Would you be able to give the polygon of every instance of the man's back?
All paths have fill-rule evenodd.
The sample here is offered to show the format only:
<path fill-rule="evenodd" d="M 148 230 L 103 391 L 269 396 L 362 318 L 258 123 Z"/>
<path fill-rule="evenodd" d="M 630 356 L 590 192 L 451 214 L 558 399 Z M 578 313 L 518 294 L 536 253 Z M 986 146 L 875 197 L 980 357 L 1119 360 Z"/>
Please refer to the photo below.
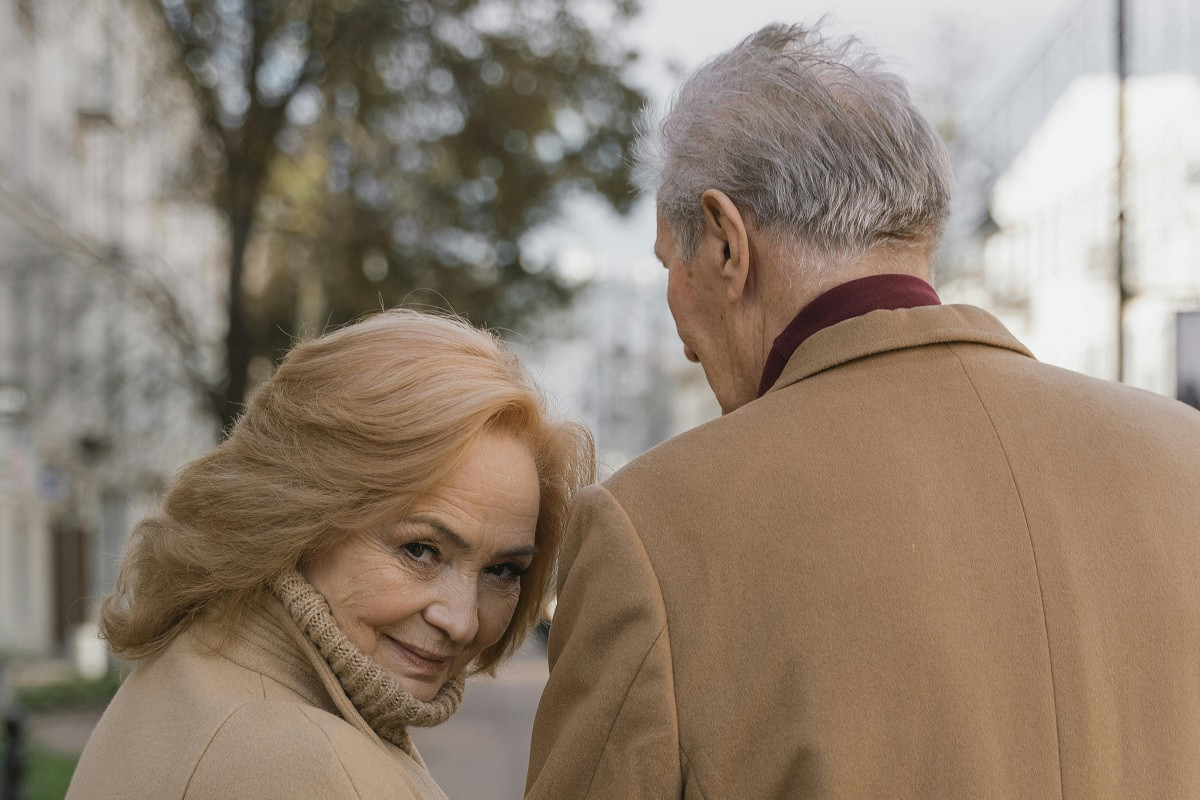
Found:
<path fill-rule="evenodd" d="M 643 456 L 579 502 L 563 558 L 560 609 L 551 642 L 552 673 L 535 734 L 529 791 L 532 797 L 810 797 L 1135 798 L 1200 796 L 1200 469 L 1200 414 L 1177 403 L 1037 363 L 985 313 L 963 306 L 871 313 L 822 331 L 802 345 L 768 395 Z"/>

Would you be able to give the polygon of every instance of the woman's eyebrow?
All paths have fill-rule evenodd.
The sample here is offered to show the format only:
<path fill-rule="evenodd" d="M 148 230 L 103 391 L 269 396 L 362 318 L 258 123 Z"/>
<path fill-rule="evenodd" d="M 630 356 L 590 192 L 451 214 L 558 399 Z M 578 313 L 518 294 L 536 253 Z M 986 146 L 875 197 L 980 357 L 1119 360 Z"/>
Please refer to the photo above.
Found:
<path fill-rule="evenodd" d="M 432 528 L 436 531 L 453 545 L 459 549 L 466 550 L 471 548 L 464 538 L 451 528 L 438 520 L 420 515 L 418 515 L 408 518 L 407 522 L 419 524 Z"/>
<path fill-rule="evenodd" d="M 537 555 L 539 548 L 535 545 L 524 547 L 516 548 L 499 553 L 499 557 L 504 558 L 511 558 L 528 556 L 533 557 Z"/>
<path fill-rule="evenodd" d="M 421 515 L 417 515 L 407 519 L 406 522 L 424 525 L 434 529 L 454 546 L 461 550 L 468 550 L 472 548 L 463 537 L 447 525 L 436 519 Z M 510 558 L 528 556 L 536 556 L 538 549 L 536 544 L 524 547 L 510 549 L 497 555 L 501 558 Z"/>

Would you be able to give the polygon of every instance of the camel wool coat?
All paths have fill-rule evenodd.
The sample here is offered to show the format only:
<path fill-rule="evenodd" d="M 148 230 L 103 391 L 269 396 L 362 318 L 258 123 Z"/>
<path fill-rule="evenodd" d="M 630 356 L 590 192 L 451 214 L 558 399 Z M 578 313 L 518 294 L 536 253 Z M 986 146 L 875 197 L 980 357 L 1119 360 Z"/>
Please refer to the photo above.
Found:
<path fill-rule="evenodd" d="M 967 305 L 872 312 L 822 330 L 800 345 L 772 390 L 756 401 L 653 449 L 577 499 L 560 564 L 560 599 L 550 638 L 551 676 L 537 715 L 526 796 L 539 800 L 846 798 L 1143 800 L 1200 798 L 1200 414 L 1181 403 L 1041 364 L 990 315 Z"/>
<path fill-rule="evenodd" d="M 351 703 L 328 664 L 275 597 L 269 595 L 247 613 L 237 636 L 226 639 L 199 623 L 190 627 L 157 656 L 142 661 L 124 682 L 90 738 L 72 780 L 66 800 L 214 800 L 232 798 L 251 800 L 295 800 L 300 797 L 334 800 L 446 800 L 420 760 L 375 734 Z"/>

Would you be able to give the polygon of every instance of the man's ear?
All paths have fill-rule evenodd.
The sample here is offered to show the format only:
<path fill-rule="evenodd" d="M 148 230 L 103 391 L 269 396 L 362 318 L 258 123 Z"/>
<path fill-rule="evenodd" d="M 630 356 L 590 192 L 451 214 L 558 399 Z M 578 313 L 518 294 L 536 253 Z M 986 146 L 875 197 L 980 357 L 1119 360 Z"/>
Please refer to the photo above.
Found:
<path fill-rule="evenodd" d="M 746 289 L 750 268 L 750 252 L 746 222 L 739 210 L 725 193 L 715 189 L 708 189 L 702 194 L 701 203 L 706 235 L 715 238 L 723 247 L 723 260 L 720 266 L 720 274 L 726 285 L 728 299 L 732 301 L 740 299 Z"/>

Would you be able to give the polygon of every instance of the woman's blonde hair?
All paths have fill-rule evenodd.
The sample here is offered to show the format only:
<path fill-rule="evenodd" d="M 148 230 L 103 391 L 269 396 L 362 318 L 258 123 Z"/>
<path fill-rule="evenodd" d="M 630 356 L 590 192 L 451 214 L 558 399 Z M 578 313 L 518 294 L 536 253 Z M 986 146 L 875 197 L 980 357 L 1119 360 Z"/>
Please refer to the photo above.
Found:
<path fill-rule="evenodd" d="M 215 614 L 231 631 L 242 610 L 280 574 L 349 535 L 396 521 L 456 468 L 467 451 L 486 431 L 501 430 L 530 446 L 540 479 L 540 507 L 536 532 L 537 556 L 521 579 L 521 596 L 505 635 L 476 659 L 476 671 L 491 671 L 520 646 L 546 602 L 569 500 L 595 477 L 592 437 L 582 425 L 550 419 L 544 399 L 516 357 L 494 337 L 459 320 L 408 310 L 391 310 L 294 347 L 271 378 L 258 389 L 227 440 L 183 469 L 171 484 L 160 511 L 142 520 L 132 532 L 115 591 L 103 601 L 99 628 L 115 655 L 133 661 L 158 653 L 198 617 Z"/>

